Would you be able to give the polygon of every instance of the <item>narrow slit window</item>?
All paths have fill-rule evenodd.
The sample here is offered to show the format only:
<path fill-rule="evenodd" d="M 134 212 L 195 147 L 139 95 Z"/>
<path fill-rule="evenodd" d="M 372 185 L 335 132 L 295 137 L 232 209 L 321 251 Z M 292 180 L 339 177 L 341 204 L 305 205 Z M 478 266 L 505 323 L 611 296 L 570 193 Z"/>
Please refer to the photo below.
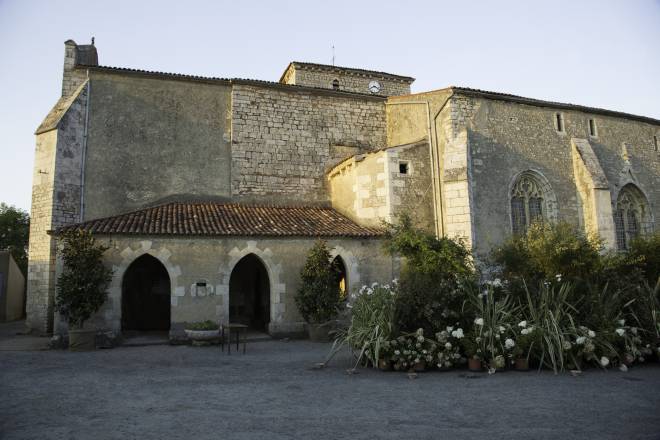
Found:
<path fill-rule="evenodd" d="M 597 135 L 597 129 L 596 124 L 594 119 L 589 119 L 588 123 L 589 127 L 589 135 L 592 137 L 596 137 Z"/>
<path fill-rule="evenodd" d="M 399 173 L 405 175 L 409 174 L 409 163 L 407 162 L 400 162 L 399 165 Z"/>
<path fill-rule="evenodd" d="M 564 132 L 564 124 L 563 115 L 560 113 L 556 113 L 555 116 L 555 122 L 556 130 L 559 132 Z"/>

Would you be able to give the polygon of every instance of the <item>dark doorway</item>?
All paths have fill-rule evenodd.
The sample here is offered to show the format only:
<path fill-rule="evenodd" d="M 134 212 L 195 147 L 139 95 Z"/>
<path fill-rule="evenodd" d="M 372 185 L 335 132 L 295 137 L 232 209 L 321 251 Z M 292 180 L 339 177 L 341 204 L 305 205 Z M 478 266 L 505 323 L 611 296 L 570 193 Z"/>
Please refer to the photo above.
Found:
<path fill-rule="evenodd" d="M 256 330 L 267 332 L 270 319 L 270 290 L 268 273 L 262 261 L 255 254 L 249 254 L 241 259 L 234 268 L 231 274 L 229 292 L 229 322 L 245 324 Z"/>
<path fill-rule="evenodd" d="M 138 258 L 129 266 L 123 278 L 122 289 L 122 330 L 151 331 L 159 331 L 170 330 L 170 280 L 166 269 L 160 261 L 150 255 L 146 254 Z"/>
<path fill-rule="evenodd" d="M 336 281 L 339 288 L 340 299 L 345 300 L 347 297 L 347 273 L 345 264 L 343 260 L 340 256 L 336 256 L 332 262 L 336 275 Z"/>

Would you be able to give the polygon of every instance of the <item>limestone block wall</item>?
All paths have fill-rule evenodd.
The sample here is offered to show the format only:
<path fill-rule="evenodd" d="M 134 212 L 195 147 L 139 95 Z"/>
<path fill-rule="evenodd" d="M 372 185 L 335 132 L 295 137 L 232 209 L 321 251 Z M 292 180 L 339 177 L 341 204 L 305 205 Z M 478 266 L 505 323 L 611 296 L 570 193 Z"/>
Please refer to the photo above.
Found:
<path fill-rule="evenodd" d="M 332 89 L 334 80 L 338 80 L 339 84 L 339 90 L 362 93 L 370 93 L 368 86 L 370 82 L 375 80 L 379 82 L 381 86 L 381 91 L 377 93 L 378 95 L 389 96 L 410 94 L 410 83 L 406 81 L 390 79 L 376 74 L 370 75 L 369 74 L 359 75 L 352 73 L 339 70 L 333 72 L 321 70 L 311 70 L 296 68 L 294 74 L 286 78 L 288 84 L 293 84 L 305 86 Z"/>
<path fill-rule="evenodd" d="M 385 144 L 385 119 L 383 99 L 376 97 L 358 97 L 325 92 L 319 94 L 288 89 L 235 84 L 232 93 L 232 136 L 231 179 L 232 197 L 236 199 L 287 203 L 292 202 L 329 202 L 325 183 L 325 171 L 333 162 L 333 145 L 356 146 L 361 152 L 373 150 Z"/>
<path fill-rule="evenodd" d="M 55 252 L 56 240 L 46 232 L 79 221 L 80 215 L 81 172 L 88 88 L 83 87 L 55 129 L 37 135 L 34 166 L 30 230 L 26 309 L 27 317 L 26 322 L 28 327 L 37 332 L 49 332 L 52 328 L 53 305 L 56 284 L 55 267 Z"/>
<path fill-rule="evenodd" d="M 660 192 L 655 189 L 660 187 L 660 155 L 654 150 L 653 137 L 659 130 L 658 126 L 640 121 L 573 110 L 562 110 L 474 97 L 461 97 L 465 103 L 459 112 L 467 130 L 472 175 L 471 186 L 473 205 L 476 211 L 473 217 L 477 253 L 484 254 L 511 235 L 510 201 L 508 191 L 515 176 L 526 170 L 534 170 L 546 179 L 556 196 L 558 219 L 574 223 L 586 229 L 583 203 L 578 191 L 579 184 L 574 166 L 573 138 L 588 139 L 595 158 L 600 165 L 613 201 L 615 201 L 620 188 L 628 182 L 636 183 L 647 197 L 655 217 L 659 215 Z M 564 123 L 564 130 L 560 132 L 555 128 L 556 113 L 561 113 Z M 594 119 L 597 126 L 597 136 L 589 136 L 588 119 Z M 627 150 L 628 161 L 624 157 L 624 150 Z M 589 214 L 602 216 L 602 212 Z"/>
<path fill-rule="evenodd" d="M 170 276 L 171 294 L 171 337 L 181 337 L 184 323 L 209 319 L 224 322 L 228 320 L 229 306 L 229 284 L 232 271 L 241 258 L 250 254 L 256 255 L 265 266 L 269 279 L 271 319 L 269 330 L 271 334 L 282 335 L 302 332 L 303 324 L 294 302 L 294 296 L 299 286 L 304 257 L 316 240 L 312 238 L 186 238 L 99 236 L 100 241 L 110 246 L 104 258 L 114 272 L 112 281 L 108 291 L 108 301 L 89 324 L 101 330 L 105 329 L 117 333 L 121 332 L 121 300 L 123 275 L 134 260 L 146 253 L 152 255 L 162 263 Z M 349 292 L 355 292 L 364 284 L 375 282 L 388 282 L 397 276 L 398 265 L 382 252 L 382 241 L 377 239 L 363 240 L 339 238 L 327 240 L 333 256 L 341 256 L 348 270 L 347 279 Z M 208 282 L 208 287 L 201 293 L 196 287 L 196 282 L 201 280 Z M 56 330 L 62 333 L 66 331 L 66 324 L 59 322 Z M 290 258 L 299 254 L 302 258 Z"/>

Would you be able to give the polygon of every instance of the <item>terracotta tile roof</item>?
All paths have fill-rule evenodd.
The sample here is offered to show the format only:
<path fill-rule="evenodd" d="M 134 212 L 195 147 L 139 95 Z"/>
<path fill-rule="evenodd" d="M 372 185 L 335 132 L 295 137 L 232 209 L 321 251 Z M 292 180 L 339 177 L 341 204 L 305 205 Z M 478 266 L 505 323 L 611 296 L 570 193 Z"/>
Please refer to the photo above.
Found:
<path fill-rule="evenodd" d="M 299 236 L 322 237 L 374 237 L 383 235 L 382 229 L 362 227 L 333 209 L 322 207 L 304 207 L 244 205 L 208 202 L 204 203 L 191 203 L 173 202 L 120 215 L 93 220 L 64 227 L 56 230 L 55 235 L 68 230 L 80 228 L 96 234 L 129 235 L 202 236 Z"/>

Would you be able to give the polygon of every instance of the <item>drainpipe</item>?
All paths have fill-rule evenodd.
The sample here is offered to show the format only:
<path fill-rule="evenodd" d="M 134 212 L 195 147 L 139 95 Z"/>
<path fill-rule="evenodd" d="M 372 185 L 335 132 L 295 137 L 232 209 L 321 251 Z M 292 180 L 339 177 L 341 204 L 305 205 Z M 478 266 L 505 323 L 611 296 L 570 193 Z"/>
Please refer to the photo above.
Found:
<path fill-rule="evenodd" d="M 80 222 L 84 221 L 84 193 L 85 173 L 86 155 L 88 132 L 88 128 L 90 108 L 89 109 L 91 90 L 91 81 L 89 77 L 89 69 L 86 70 L 87 76 L 87 91 L 85 111 L 85 117 L 81 158 L 81 169 L 80 192 Z"/>
<path fill-rule="evenodd" d="M 437 185 L 436 174 L 436 164 L 434 150 L 434 143 L 431 128 L 431 124 L 430 105 L 428 101 L 403 101 L 399 102 L 385 102 L 386 105 L 426 105 L 427 121 L 427 134 L 429 141 L 429 150 L 431 170 L 431 176 L 433 188 L 433 203 L 434 225 L 435 233 L 436 237 L 439 237 L 438 216 L 437 212 L 438 206 L 436 189 Z"/>

